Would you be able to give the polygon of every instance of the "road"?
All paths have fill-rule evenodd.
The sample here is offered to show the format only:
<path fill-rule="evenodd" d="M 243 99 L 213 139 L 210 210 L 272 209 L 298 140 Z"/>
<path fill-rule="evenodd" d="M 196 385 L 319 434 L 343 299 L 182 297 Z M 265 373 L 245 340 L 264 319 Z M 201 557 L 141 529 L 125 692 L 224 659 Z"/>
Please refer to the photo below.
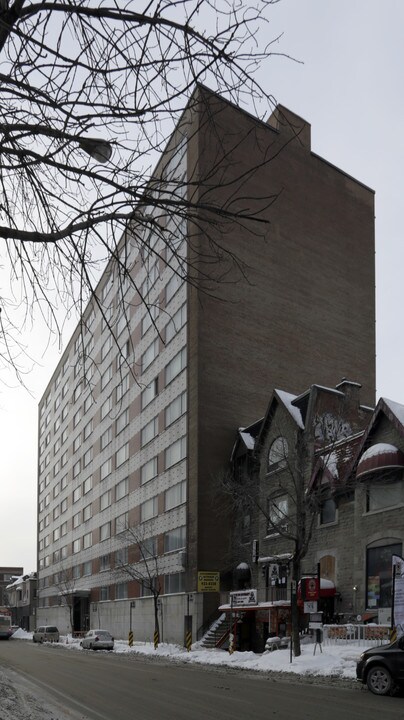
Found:
<path fill-rule="evenodd" d="M 24 678 L 24 682 L 34 683 L 38 694 L 51 695 L 66 709 L 73 711 L 86 720 L 180 720 L 247 720 L 312 720 L 321 713 L 326 713 L 327 720 L 381 720 L 395 720 L 404 713 L 404 698 L 377 697 L 364 690 L 312 684 L 295 678 L 275 683 L 269 675 L 230 670 L 146 659 L 142 655 L 123 656 L 105 653 L 80 652 L 56 646 L 35 645 L 25 641 L 0 642 L 0 668 L 14 671 Z"/>

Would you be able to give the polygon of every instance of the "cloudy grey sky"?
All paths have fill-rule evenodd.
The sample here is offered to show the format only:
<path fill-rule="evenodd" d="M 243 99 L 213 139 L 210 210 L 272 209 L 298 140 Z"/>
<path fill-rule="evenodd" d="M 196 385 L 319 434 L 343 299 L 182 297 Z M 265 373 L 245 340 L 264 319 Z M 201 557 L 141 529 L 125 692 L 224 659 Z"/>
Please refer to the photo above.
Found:
<path fill-rule="evenodd" d="M 404 223 L 401 198 L 404 172 L 404 86 L 403 79 L 404 57 L 404 3 L 399 0 L 292 0 L 283 0 L 269 10 L 271 21 L 266 29 L 267 41 L 284 33 L 272 50 L 294 56 L 301 64 L 274 56 L 261 77 L 262 84 L 278 101 L 306 119 L 312 126 L 312 147 L 314 151 L 376 191 L 377 394 L 404 403 L 404 340 L 400 340 L 404 255 L 403 239 Z M 40 362 L 25 380 L 32 394 L 15 384 L 0 389 L 1 484 L 0 565 L 22 565 L 27 572 L 36 568 L 36 477 L 37 455 L 37 405 L 60 355 L 57 343 L 50 346 L 44 356 L 45 339 L 38 326 L 25 340 Z M 73 328 L 67 327 L 67 339 Z"/>

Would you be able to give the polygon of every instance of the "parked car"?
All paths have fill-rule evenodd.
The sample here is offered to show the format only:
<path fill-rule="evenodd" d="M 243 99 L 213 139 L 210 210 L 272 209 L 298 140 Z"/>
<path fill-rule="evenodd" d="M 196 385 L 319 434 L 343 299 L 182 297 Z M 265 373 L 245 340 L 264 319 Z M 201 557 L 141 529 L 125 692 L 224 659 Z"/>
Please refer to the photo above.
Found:
<path fill-rule="evenodd" d="M 33 635 L 33 643 L 40 642 L 38 643 L 47 642 L 59 642 L 59 629 L 55 626 L 41 626 L 34 630 Z"/>
<path fill-rule="evenodd" d="M 80 644 L 83 648 L 96 650 L 100 649 L 105 650 L 113 650 L 114 646 L 114 639 L 108 631 L 100 629 L 89 630 Z"/>
<path fill-rule="evenodd" d="M 397 686 L 404 685 L 404 636 L 390 644 L 371 648 L 362 653 L 358 661 L 356 671 L 357 679 L 367 686 L 370 691 L 378 695 L 386 695 L 395 690 Z"/>

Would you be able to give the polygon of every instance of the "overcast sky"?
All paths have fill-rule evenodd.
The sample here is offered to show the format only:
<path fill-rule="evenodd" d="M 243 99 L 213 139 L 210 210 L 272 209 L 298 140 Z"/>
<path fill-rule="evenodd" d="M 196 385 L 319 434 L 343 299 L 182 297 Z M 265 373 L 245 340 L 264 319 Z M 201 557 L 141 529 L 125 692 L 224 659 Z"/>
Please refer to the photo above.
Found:
<path fill-rule="evenodd" d="M 404 166 L 404 86 L 403 79 L 404 57 L 404 1 L 396 0 L 284 0 L 270 9 L 271 22 L 267 29 L 268 40 L 283 33 L 273 50 L 286 53 L 302 61 L 297 63 L 281 58 L 273 57 L 260 81 L 282 103 L 312 124 L 312 150 L 376 191 L 377 394 L 404 403 L 404 339 L 400 340 L 402 324 L 402 279 L 404 263 L 402 198 Z M 50 347 L 38 366 L 25 378 L 32 395 L 20 387 L 0 387 L 1 473 L 0 566 L 21 565 L 27 573 L 36 569 L 36 481 L 37 459 L 37 410 L 38 402 L 60 357 L 56 344 Z M 29 334 L 26 341 L 34 356 L 43 351 L 44 341 L 39 328 Z M 73 328 L 71 324 L 66 335 L 67 340 Z"/>

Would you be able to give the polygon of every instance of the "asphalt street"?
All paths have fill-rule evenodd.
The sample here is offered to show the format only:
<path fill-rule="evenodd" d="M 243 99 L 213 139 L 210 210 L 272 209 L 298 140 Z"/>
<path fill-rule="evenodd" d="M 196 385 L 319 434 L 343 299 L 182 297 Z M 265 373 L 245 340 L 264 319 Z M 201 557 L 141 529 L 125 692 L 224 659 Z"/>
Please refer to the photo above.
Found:
<path fill-rule="evenodd" d="M 317 685 L 296 677 L 274 682 L 271 674 L 253 673 L 149 659 L 139 655 L 123 656 L 103 652 L 77 651 L 55 646 L 31 644 L 25 641 L 14 640 L 0 643 L 0 668 L 18 674 L 30 690 L 58 702 L 65 710 L 74 712 L 74 717 L 96 720 L 200 720 L 211 718 L 218 720 L 310 720 L 326 713 L 327 720 L 381 720 L 395 720 L 404 715 L 404 697 L 379 697 L 359 688 L 346 688 L 331 684 Z"/>

